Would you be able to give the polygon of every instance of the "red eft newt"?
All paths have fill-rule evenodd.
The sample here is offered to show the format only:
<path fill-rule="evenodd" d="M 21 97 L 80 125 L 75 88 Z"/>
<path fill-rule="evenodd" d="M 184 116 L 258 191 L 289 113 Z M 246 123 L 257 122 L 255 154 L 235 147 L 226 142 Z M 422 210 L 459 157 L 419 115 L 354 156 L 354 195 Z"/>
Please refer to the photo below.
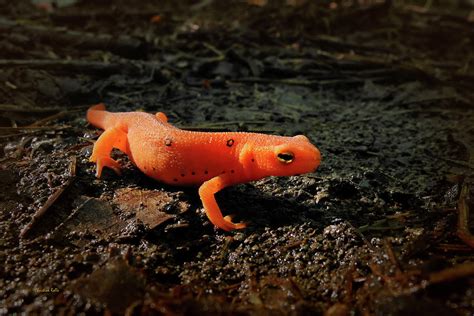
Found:
<path fill-rule="evenodd" d="M 148 176 L 170 185 L 200 185 L 199 194 L 208 218 L 216 226 L 226 231 L 244 228 L 246 223 L 233 223 L 229 216 L 223 217 L 214 195 L 227 186 L 256 180 L 270 176 L 287 176 L 313 172 L 319 166 L 321 158 L 319 150 L 303 135 L 288 137 L 239 132 L 221 132 L 217 133 L 188 131 L 172 126 L 164 113 L 159 112 L 154 115 L 142 112 L 128 112 L 112 113 L 105 110 L 103 103 L 92 106 L 87 112 L 87 120 L 93 125 L 105 130 L 95 142 L 90 160 L 96 163 L 96 176 L 100 178 L 103 167 L 109 167 L 119 174 L 120 164 L 109 156 L 113 148 L 123 151 L 139 169 Z"/>

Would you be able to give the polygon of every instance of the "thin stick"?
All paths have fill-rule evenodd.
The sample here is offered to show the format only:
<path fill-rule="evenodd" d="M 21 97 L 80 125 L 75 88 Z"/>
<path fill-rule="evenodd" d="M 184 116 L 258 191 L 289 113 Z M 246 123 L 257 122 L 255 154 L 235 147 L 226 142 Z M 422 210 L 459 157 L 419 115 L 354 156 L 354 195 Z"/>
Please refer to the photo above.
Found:
<path fill-rule="evenodd" d="M 35 24 L 31 23 L 27 24 L 2 18 L 0 18 L 0 32 L 7 34 L 26 34 L 38 41 L 49 42 L 71 46 L 80 49 L 86 49 L 109 50 L 117 54 L 124 56 L 134 56 L 143 54 L 144 46 L 144 42 L 138 38 L 125 35 L 100 34 L 85 32 L 69 30 L 65 28 L 53 27 Z"/>
<path fill-rule="evenodd" d="M 77 158 L 73 156 L 70 163 L 69 170 L 70 177 L 59 189 L 52 194 L 41 208 L 36 211 L 29 223 L 24 227 L 20 233 L 19 238 L 26 238 L 29 233 L 38 222 L 47 212 L 51 207 L 65 191 L 73 182 L 76 176 L 76 172 Z"/>
<path fill-rule="evenodd" d="M 111 63 L 96 61 L 72 60 L 32 59 L 0 59 L 0 68 L 26 67 L 32 69 L 37 69 L 64 72 L 73 72 L 106 76 L 111 74 L 120 73 L 134 73 L 149 72 L 154 69 L 161 68 L 161 65 L 155 62 L 138 62 L 128 63 L 121 62 Z"/>
<path fill-rule="evenodd" d="M 62 126 L 30 126 L 10 127 L 0 127 L 0 133 L 3 131 L 9 132 L 22 131 L 22 130 L 29 131 L 49 130 L 63 130 L 68 129 L 73 127 L 66 125 Z"/>
<path fill-rule="evenodd" d="M 458 220 L 458 225 L 457 236 L 473 249 L 474 247 L 474 237 L 471 233 L 469 229 L 469 222 L 468 224 L 470 210 L 469 207 L 469 198 L 470 192 L 469 185 L 465 182 L 462 186 L 458 202 L 458 213 L 459 211 Z"/>
<path fill-rule="evenodd" d="M 56 113 L 45 118 L 39 120 L 27 126 L 30 127 L 38 127 L 43 125 L 51 121 L 62 117 L 66 115 L 69 112 L 63 111 Z"/>
<path fill-rule="evenodd" d="M 65 220 L 64 220 L 57 226 L 54 229 L 51 233 L 48 233 L 48 237 L 50 237 L 56 233 L 60 229 L 70 220 L 86 205 L 93 199 L 92 197 L 88 197 L 85 201 L 75 208 L 74 209 L 68 216 Z"/>
<path fill-rule="evenodd" d="M 429 277 L 430 284 L 436 284 L 455 281 L 456 280 L 471 276 L 474 276 L 474 263 L 470 262 L 465 263 L 461 264 L 436 272 L 432 273 Z"/>

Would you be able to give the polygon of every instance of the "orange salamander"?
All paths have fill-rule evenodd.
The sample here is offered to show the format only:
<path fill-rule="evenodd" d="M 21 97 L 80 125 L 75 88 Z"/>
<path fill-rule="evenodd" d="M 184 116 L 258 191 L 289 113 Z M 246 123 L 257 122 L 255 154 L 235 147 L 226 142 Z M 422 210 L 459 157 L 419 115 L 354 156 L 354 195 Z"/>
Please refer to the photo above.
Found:
<path fill-rule="evenodd" d="M 125 153 L 138 168 L 148 176 L 170 185 L 200 185 L 199 194 L 208 218 L 216 226 L 226 231 L 244 228 L 246 223 L 233 223 L 229 216 L 223 217 L 214 195 L 227 186 L 256 180 L 270 176 L 289 176 L 312 172 L 319 166 L 321 158 L 319 150 L 303 135 L 288 137 L 242 132 L 199 132 L 182 130 L 169 124 L 166 115 L 159 111 L 156 115 L 140 112 L 130 112 L 112 113 L 105 110 L 103 103 L 92 106 L 87 112 L 87 119 L 91 124 L 104 130 L 94 145 L 90 161 L 96 163 L 96 176 L 100 178 L 103 167 L 108 167 L 120 174 L 120 164 L 109 156 L 114 147 Z"/>

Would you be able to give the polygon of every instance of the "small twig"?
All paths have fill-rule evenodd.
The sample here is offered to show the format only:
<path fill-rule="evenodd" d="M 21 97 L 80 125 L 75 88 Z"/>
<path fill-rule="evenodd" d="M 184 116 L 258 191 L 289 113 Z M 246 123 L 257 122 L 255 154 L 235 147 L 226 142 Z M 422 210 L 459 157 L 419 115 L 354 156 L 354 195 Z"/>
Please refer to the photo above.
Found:
<path fill-rule="evenodd" d="M 440 156 L 437 157 L 438 159 L 446 161 L 459 166 L 462 167 L 474 170 L 474 164 L 472 164 L 469 162 L 444 157 L 440 155 Z"/>
<path fill-rule="evenodd" d="M 211 44 L 207 42 L 203 42 L 202 45 L 211 51 L 216 54 L 216 55 L 220 60 L 224 60 L 225 58 L 225 54 L 221 51 Z"/>
<path fill-rule="evenodd" d="M 138 38 L 125 35 L 100 34 L 69 30 L 63 27 L 63 28 L 23 23 L 2 18 L 0 18 L 0 32 L 7 34 L 13 34 L 18 33 L 24 35 L 18 38 L 23 38 L 26 33 L 28 41 L 33 37 L 36 41 L 40 41 L 63 45 L 67 45 L 79 49 L 109 50 L 117 54 L 128 57 L 139 56 L 143 54 L 145 50 L 145 45 L 143 41 Z"/>
<path fill-rule="evenodd" d="M 446 252 L 455 252 L 466 253 L 470 253 L 473 251 L 472 250 L 469 246 L 462 244 L 452 244 L 440 243 L 435 247 L 441 251 Z"/>
<path fill-rule="evenodd" d="M 456 280 L 471 276 L 474 276 L 474 263 L 470 262 L 465 263 L 461 264 L 439 271 L 430 274 L 429 279 L 430 284 L 436 284 L 455 281 Z"/>
<path fill-rule="evenodd" d="M 391 278 L 383 273 L 379 265 L 373 262 L 368 262 L 367 264 L 372 273 L 373 274 L 378 277 L 379 277 L 385 281 L 385 282 L 389 283 L 391 282 Z"/>
<path fill-rule="evenodd" d="M 383 75 L 382 77 L 364 78 L 341 78 L 321 80 L 310 80 L 288 79 L 275 79 L 251 77 L 246 78 L 242 78 L 229 80 L 229 82 L 234 83 L 250 83 L 273 84 L 281 84 L 293 86 L 299 86 L 313 88 L 327 87 L 338 86 L 359 86 L 365 84 L 369 79 L 374 82 L 387 79 Z"/>
<path fill-rule="evenodd" d="M 474 235 L 470 232 L 469 228 L 470 206 L 471 201 L 470 198 L 470 186 L 473 184 L 472 177 L 466 177 L 462 183 L 457 206 L 458 210 L 458 224 L 457 235 L 464 243 L 474 249 Z M 466 149 L 469 153 L 469 158 L 467 164 L 470 166 L 474 166 L 474 155 L 473 148 L 467 144 L 461 142 Z"/>
<path fill-rule="evenodd" d="M 290 250 L 298 247 L 307 241 L 306 239 L 302 239 L 304 240 L 300 240 L 292 242 L 282 247 L 281 248 L 282 252 L 286 252 Z"/>
<path fill-rule="evenodd" d="M 76 176 L 77 172 L 77 158 L 76 156 L 72 156 L 70 163 L 69 170 L 69 174 L 71 178 L 74 178 Z"/>
<path fill-rule="evenodd" d="M 68 216 L 67 218 L 62 221 L 59 225 L 54 228 L 54 230 L 47 235 L 48 238 L 55 234 L 60 229 L 70 220 L 86 205 L 93 199 L 92 197 L 88 197 L 85 201 L 75 208 L 73 210 Z"/>
<path fill-rule="evenodd" d="M 161 9 L 157 13 L 150 10 L 132 10 L 129 8 L 118 13 L 117 10 L 110 10 L 105 6 L 104 9 L 100 9 L 81 11 L 74 10 L 65 12 L 61 10 L 54 11 L 49 14 L 49 18 L 58 24 L 80 22 L 90 19 L 94 19 L 98 21 L 101 21 L 120 18 L 123 19 L 134 19 L 149 20 L 150 18 L 158 13 L 167 17 L 168 20 L 172 18 L 174 22 L 178 18 L 173 16 L 171 11 L 165 11 Z M 45 17 L 41 13 L 38 17 Z M 32 15 L 32 18 L 36 18 L 36 15 Z"/>
<path fill-rule="evenodd" d="M 0 104 L 0 111 L 8 112 L 27 113 L 44 113 L 53 112 L 61 110 L 61 109 L 50 107 L 41 108 L 39 107 L 27 107 L 19 105 L 13 104 Z"/>
<path fill-rule="evenodd" d="M 108 91 L 107 94 L 108 95 L 118 98 L 122 99 L 132 104 L 134 103 L 134 100 L 125 94 L 122 94 Z"/>
<path fill-rule="evenodd" d="M 358 229 L 354 226 L 348 221 L 345 222 L 352 228 L 352 229 L 362 240 L 367 246 L 371 251 L 375 251 L 376 249 L 368 240 L 363 234 L 363 233 L 360 229 L 360 228 Z"/>
<path fill-rule="evenodd" d="M 326 47 L 330 46 L 332 50 L 345 51 L 368 51 L 373 52 L 373 51 L 385 53 L 393 53 L 390 49 L 384 47 L 373 45 L 369 45 L 361 44 L 361 42 L 357 43 L 348 41 L 334 36 L 324 35 L 312 36 L 310 35 L 307 37 L 310 42 L 312 42 L 319 47 L 321 46 Z"/>
<path fill-rule="evenodd" d="M 0 111 L 7 112 L 23 113 L 30 114 L 42 114 L 40 113 L 49 114 L 47 113 L 66 111 L 69 113 L 73 112 L 82 111 L 90 107 L 90 105 L 86 105 L 69 107 L 39 107 L 25 106 L 13 104 L 0 104 Z"/>
<path fill-rule="evenodd" d="M 303 291 L 300 285 L 293 277 L 289 277 L 288 280 L 288 284 L 289 282 L 291 292 L 300 300 L 303 300 L 305 296 L 303 295 Z"/>
<path fill-rule="evenodd" d="M 401 272 L 400 264 L 394 252 L 390 242 L 387 238 L 384 238 L 383 241 L 385 250 L 390 260 L 390 261 L 395 268 L 398 275 L 401 275 L 402 271 Z"/>
<path fill-rule="evenodd" d="M 344 277 L 342 281 L 344 285 L 343 286 L 345 290 L 345 294 L 344 301 L 346 302 L 350 302 L 353 300 L 354 288 L 353 290 L 354 275 L 356 268 L 355 260 L 356 259 L 352 258 L 348 270 L 344 273 Z"/>
<path fill-rule="evenodd" d="M 318 82 L 316 81 L 303 80 L 291 79 L 273 79 L 252 77 L 249 77 L 245 78 L 241 78 L 229 80 L 229 82 L 240 83 L 252 83 L 273 84 L 282 84 L 300 86 L 310 87 L 314 87 L 318 86 Z"/>
<path fill-rule="evenodd" d="M 32 69 L 38 69 L 71 73 L 72 72 L 106 76 L 111 74 L 122 73 L 140 73 L 144 72 L 148 73 L 161 67 L 161 65 L 155 62 L 140 62 L 136 61 L 132 62 L 118 62 L 112 63 L 97 61 L 71 60 L 34 59 L 0 59 L 0 68 L 25 67 Z"/>
<path fill-rule="evenodd" d="M 0 139 L 6 139 L 15 137 L 19 137 L 28 135 L 32 135 L 37 134 L 43 131 L 57 131 L 66 130 L 72 127 L 67 126 L 59 127 L 58 127 L 51 126 L 53 127 L 34 127 L 27 129 L 26 128 L 23 132 L 11 134 L 0 135 Z M 17 130 L 22 130 L 21 128 L 17 128 Z M 2 130 L 2 128 L 1 127 L 0 130 L 0 134 Z"/>
<path fill-rule="evenodd" d="M 26 127 L 38 127 L 43 125 L 51 121 L 62 117 L 69 113 L 65 111 L 61 111 L 61 112 L 56 113 L 45 118 L 38 120 L 31 124 Z"/>
<path fill-rule="evenodd" d="M 3 132 L 10 132 L 23 131 L 21 130 L 28 131 L 32 131 L 53 130 L 64 130 L 72 128 L 72 126 L 64 125 L 62 126 L 30 126 L 10 127 L 0 127 L 0 133 Z"/>
<path fill-rule="evenodd" d="M 51 207 L 65 191 L 73 182 L 76 176 L 76 172 L 77 158 L 74 156 L 72 156 L 69 168 L 69 173 L 70 177 L 60 188 L 51 195 L 43 206 L 37 211 L 35 213 L 32 217 L 31 221 L 24 227 L 20 233 L 19 238 L 25 238 L 29 234 L 32 229 L 38 222 L 47 212 Z"/>
<path fill-rule="evenodd" d="M 6 139 L 14 137 L 18 137 L 30 134 L 31 133 L 23 132 L 21 133 L 12 134 L 0 135 L 0 139 Z"/>
<path fill-rule="evenodd" d="M 407 274 L 403 273 L 400 262 L 398 259 L 388 238 L 383 239 L 385 251 L 391 263 L 395 268 L 395 277 L 397 281 L 405 286 L 409 283 Z"/>
<path fill-rule="evenodd" d="M 373 224 L 362 225 L 356 230 L 359 232 L 373 231 L 377 231 L 394 230 L 403 229 L 406 227 L 402 225 L 392 226 L 391 227 L 388 223 L 388 226 L 381 226 L 385 223 L 388 222 L 387 219 L 376 220 Z"/>
<path fill-rule="evenodd" d="M 82 106 L 80 107 L 73 108 L 66 110 L 60 110 L 60 112 L 51 115 L 37 121 L 29 125 L 25 126 L 25 128 L 32 128 L 39 127 L 51 121 L 62 117 L 68 114 L 77 112 L 82 111 L 87 107 Z M 14 127 L 17 128 L 19 127 Z M 50 127 L 53 128 L 55 127 Z"/>
<path fill-rule="evenodd" d="M 430 113 L 443 114 L 448 113 L 453 111 L 449 110 L 445 110 L 427 109 L 409 109 L 411 110 L 388 111 L 383 112 L 378 114 L 349 121 L 344 123 L 349 125 L 368 121 L 379 120 L 384 118 L 402 115 L 416 113 Z M 411 104 L 419 102 L 429 102 L 441 99 L 427 99 L 425 100 L 421 100 L 416 102 L 406 103 L 407 104 Z M 451 100 L 454 98 L 445 98 L 441 100 Z"/>
<path fill-rule="evenodd" d="M 474 237 L 471 233 L 469 229 L 469 215 L 470 211 L 469 206 L 469 201 L 470 191 L 468 183 L 463 183 L 460 194 L 458 202 L 458 213 L 459 211 L 458 220 L 458 227 L 457 234 L 459 238 L 472 248 L 474 248 Z"/>

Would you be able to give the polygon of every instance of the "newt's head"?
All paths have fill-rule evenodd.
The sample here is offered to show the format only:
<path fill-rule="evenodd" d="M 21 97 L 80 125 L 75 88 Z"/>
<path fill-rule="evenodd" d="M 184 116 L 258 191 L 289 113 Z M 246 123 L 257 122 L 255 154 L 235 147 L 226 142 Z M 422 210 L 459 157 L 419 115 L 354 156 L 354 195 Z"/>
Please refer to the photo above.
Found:
<path fill-rule="evenodd" d="M 256 144 L 255 147 L 250 150 L 251 154 L 247 153 L 245 159 L 244 165 L 248 166 L 254 174 L 257 174 L 259 178 L 269 176 L 288 176 L 314 172 L 320 164 L 321 158 L 320 152 L 315 146 L 311 144 L 307 137 L 301 135 L 291 137 L 278 137 L 272 142 L 260 146 Z"/>

